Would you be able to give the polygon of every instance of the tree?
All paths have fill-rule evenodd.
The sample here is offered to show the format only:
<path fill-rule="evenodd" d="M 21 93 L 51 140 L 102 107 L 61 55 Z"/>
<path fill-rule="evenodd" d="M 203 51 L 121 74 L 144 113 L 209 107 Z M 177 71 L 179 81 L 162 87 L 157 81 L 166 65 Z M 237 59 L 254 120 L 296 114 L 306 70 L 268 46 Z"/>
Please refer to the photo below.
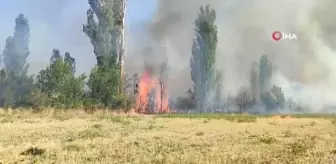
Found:
<path fill-rule="evenodd" d="M 270 60 L 269 60 L 267 55 L 263 55 L 260 59 L 259 79 L 259 83 L 260 91 L 263 92 L 268 91 L 271 87 L 271 81 L 273 70 L 273 66 Z"/>
<path fill-rule="evenodd" d="M 194 92 L 190 89 L 188 89 L 187 92 L 187 96 L 185 97 L 178 97 L 176 101 L 175 107 L 178 109 L 194 109 L 196 106 L 195 96 Z"/>
<path fill-rule="evenodd" d="M 101 56 L 98 61 L 98 64 L 91 72 L 88 83 L 87 83 L 90 90 L 90 96 L 92 99 L 96 99 L 99 103 L 102 103 L 105 107 L 109 107 L 113 108 L 115 104 L 114 100 L 117 100 L 119 95 L 119 86 L 120 78 L 118 70 L 118 66 L 114 64 L 115 65 L 111 64 L 114 63 L 114 58 L 111 56 Z"/>
<path fill-rule="evenodd" d="M 222 92 L 221 92 L 223 80 L 222 77 L 222 71 L 218 70 L 217 69 L 216 76 L 216 89 L 215 104 L 217 110 L 219 108 L 221 104 L 220 104 Z"/>
<path fill-rule="evenodd" d="M 52 56 L 51 54 L 50 60 L 50 64 L 52 64 L 59 60 L 63 60 L 63 58 L 61 54 L 59 49 L 53 49 Z"/>
<path fill-rule="evenodd" d="M 14 107 L 27 105 L 27 99 L 30 94 L 33 81 L 32 77 L 28 77 L 27 74 L 29 65 L 27 64 L 26 60 L 29 55 L 29 32 L 30 30 L 28 20 L 22 13 L 15 19 L 15 25 L 14 32 L 13 36 L 7 37 L 5 48 L 2 53 L 3 57 L 4 69 L 2 70 L 3 74 L 6 78 L 2 79 L 1 94 L 1 105 L 4 105 Z"/>
<path fill-rule="evenodd" d="M 285 104 L 285 101 L 284 94 L 281 88 L 277 86 L 271 84 L 272 75 L 275 67 L 272 64 L 267 55 L 263 55 L 260 59 L 259 72 L 259 86 L 257 85 L 256 78 L 258 76 L 255 70 L 256 64 L 255 62 L 253 68 L 253 69 L 251 73 L 251 83 L 252 91 L 256 93 L 259 92 L 261 101 L 269 111 L 278 108 L 283 108 Z M 259 89 L 255 89 L 257 86 L 258 88 Z"/>
<path fill-rule="evenodd" d="M 167 110 L 168 109 L 163 109 L 163 100 L 166 96 L 166 82 L 168 78 L 168 59 L 167 59 L 161 63 L 159 79 L 160 93 L 160 109 L 158 109 L 162 112 Z"/>
<path fill-rule="evenodd" d="M 68 52 L 66 52 L 64 58 L 64 62 L 71 66 L 72 72 L 74 75 L 76 71 L 76 63 L 75 58 L 71 57 L 70 53 Z"/>
<path fill-rule="evenodd" d="M 257 62 L 253 62 L 252 64 L 252 68 L 250 74 L 250 86 L 252 94 L 252 97 L 254 104 L 260 101 L 259 84 L 259 80 L 258 82 L 259 78 L 258 69 L 258 64 Z"/>
<path fill-rule="evenodd" d="M 125 57 L 124 38 L 124 33 L 126 4 L 126 0 L 89 0 L 90 9 L 87 12 L 87 24 L 83 26 L 83 30 L 85 34 L 89 37 L 94 47 L 94 51 L 96 56 L 107 55 L 111 55 L 116 57 L 116 61 L 119 65 L 120 70 L 122 70 Z M 120 76 L 122 77 L 122 73 Z M 95 16 L 97 19 L 96 21 Z"/>
<path fill-rule="evenodd" d="M 246 111 L 246 109 L 248 109 L 251 105 L 252 101 L 252 97 L 251 94 L 247 88 L 241 88 L 234 100 L 235 104 L 237 107 L 240 113 L 242 113 Z"/>
<path fill-rule="evenodd" d="M 50 59 L 50 65 L 46 68 L 40 71 L 37 77 L 37 85 L 43 94 L 46 94 L 50 104 L 48 104 L 55 107 L 70 108 L 74 108 L 80 105 L 84 95 L 84 82 L 86 77 L 83 75 L 78 76 L 80 77 L 75 77 L 73 73 L 73 67 L 69 62 L 67 57 L 63 57 L 58 49 L 54 49 Z"/>
<path fill-rule="evenodd" d="M 124 74 L 123 77 L 123 83 L 124 81 L 123 89 L 123 93 L 131 94 L 130 93 L 130 91 L 128 91 L 132 88 L 133 78 L 134 77 L 127 75 L 129 74 Z"/>
<path fill-rule="evenodd" d="M 205 110 L 207 104 L 205 102 L 207 97 L 209 96 L 210 92 L 215 90 L 215 74 L 216 74 L 214 66 L 215 66 L 215 59 L 217 44 L 217 27 L 215 24 L 216 17 L 216 13 L 214 9 L 211 9 L 209 5 L 205 7 L 201 7 L 196 20 L 195 21 L 195 25 L 196 39 L 194 39 L 192 47 L 192 56 L 190 60 L 191 74 L 191 78 L 194 84 L 194 91 L 196 96 L 197 108 Z"/>
<path fill-rule="evenodd" d="M 97 65 L 91 72 L 88 85 L 89 85 L 91 98 L 98 102 L 102 103 L 106 107 L 111 107 L 112 101 L 116 100 L 118 96 L 123 100 L 124 95 L 122 94 L 124 90 L 124 86 L 123 84 L 125 76 L 121 73 L 122 69 L 119 61 L 120 58 L 118 53 L 121 51 L 119 47 L 120 43 L 120 27 L 122 23 L 120 24 L 121 19 L 119 10 L 120 8 L 119 0 L 107 1 L 109 0 L 89 0 L 90 9 L 87 12 L 87 21 L 86 25 L 83 25 L 83 30 L 85 34 L 89 37 L 94 48 L 94 52 L 96 56 L 97 61 Z M 116 85 L 117 85 L 118 90 L 114 90 Z M 99 85 L 105 85 L 103 87 Z"/>
<path fill-rule="evenodd" d="M 126 8 L 126 4 L 127 0 L 113 0 L 113 8 L 114 24 L 115 28 L 114 33 L 116 40 L 116 45 L 117 61 L 118 65 L 119 63 L 120 72 L 120 76 L 123 77 L 124 75 L 124 70 L 125 50 L 125 20 Z M 123 79 L 121 79 L 121 85 L 125 84 L 124 83 Z M 120 86 L 121 88 L 124 86 Z"/>
<path fill-rule="evenodd" d="M 104 55 L 113 56 L 116 58 L 117 53 L 116 52 L 115 28 L 113 22 L 114 24 L 113 6 L 113 2 L 104 0 L 89 0 L 90 9 L 88 9 L 87 14 L 87 23 L 83 27 L 83 32 L 89 37 L 94 48 L 94 52 L 97 58 Z"/>
<path fill-rule="evenodd" d="M 20 14 L 15 20 L 16 25 L 15 23 L 14 35 L 10 37 L 7 38 L 5 48 L 3 52 L 4 62 L 6 72 L 12 76 L 19 77 L 27 74 L 28 69 L 29 65 L 27 64 L 26 60 L 29 55 L 29 48 L 28 50 L 29 42 L 29 32 L 30 30 L 28 20 L 23 14 Z"/>
<path fill-rule="evenodd" d="M 271 91 L 274 96 L 276 100 L 276 103 L 277 107 L 282 108 L 284 108 L 285 104 L 285 99 L 284 94 L 281 87 L 280 87 L 273 85 L 272 89 L 271 90 Z"/>

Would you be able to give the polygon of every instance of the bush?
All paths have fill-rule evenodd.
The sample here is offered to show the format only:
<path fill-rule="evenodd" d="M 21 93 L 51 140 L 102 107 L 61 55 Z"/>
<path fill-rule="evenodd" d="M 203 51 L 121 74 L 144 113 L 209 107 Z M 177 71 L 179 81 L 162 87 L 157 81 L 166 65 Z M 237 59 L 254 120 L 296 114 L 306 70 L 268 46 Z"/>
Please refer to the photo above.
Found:
<path fill-rule="evenodd" d="M 83 105 L 85 110 L 87 111 L 89 110 L 93 110 L 101 108 L 103 108 L 104 105 L 98 100 L 93 98 L 85 98 L 83 101 Z"/>
<path fill-rule="evenodd" d="M 113 102 L 112 106 L 111 107 L 115 109 L 124 109 L 122 110 L 128 111 L 132 108 L 133 104 L 132 99 L 124 95 L 120 95 L 122 96 L 117 96 L 113 99 L 112 103 Z"/>

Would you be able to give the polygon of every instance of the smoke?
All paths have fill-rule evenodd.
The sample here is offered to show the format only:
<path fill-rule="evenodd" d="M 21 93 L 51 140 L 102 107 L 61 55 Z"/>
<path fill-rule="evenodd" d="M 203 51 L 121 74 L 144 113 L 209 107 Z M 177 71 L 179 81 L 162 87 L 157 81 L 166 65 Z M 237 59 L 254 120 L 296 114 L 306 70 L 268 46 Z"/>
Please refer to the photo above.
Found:
<path fill-rule="evenodd" d="M 274 77 L 273 82 L 283 88 L 286 97 L 291 98 L 303 104 L 308 105 L 314 110 L 318 111 L 327 106 L 336 105 L 336 70 L 335 65 L 336 59 L 336 20 L 332 16 L 336 14 L 336 1 L 330 0 L 319 1 L 311 0 L 284 0 L 280 1 L 272 0 L 207 0 L 159 0 L 157 10 L 152 21 L 148 24 L 145 32 L 149 35 L 147 44 L 152 42 L 165 45 L 164 51 L 154 53 L 150 56 L 163 56 L 169 58 L 170 75 L 169 88 L 171 93 L 179 95 L 184 94 L 187 87 L 192 87 L 189 72 L 189 63 L 192 41 L 194 37 L 193 24 L 200 6 L 208 4 L 217 11 L 217 20 L 219 40 L 217 60 L 217 68 L 222 70 L 224 82 L 222 90 L 225 95 L 236 93 L 240 87 L 248 84 L 248 80 L 253 61 L 259 61 L 260 55 L 267 54 L 278 69 L 279 73 Z M 271 35 L 273 31 L 279 31 L 296 34 L 299 40 L 284 40 L 277 42 L 272 40 Z M 140 52 L 148 46 L 138 46 Z M 149 46 L 152 50 L 154 46 Z"/>

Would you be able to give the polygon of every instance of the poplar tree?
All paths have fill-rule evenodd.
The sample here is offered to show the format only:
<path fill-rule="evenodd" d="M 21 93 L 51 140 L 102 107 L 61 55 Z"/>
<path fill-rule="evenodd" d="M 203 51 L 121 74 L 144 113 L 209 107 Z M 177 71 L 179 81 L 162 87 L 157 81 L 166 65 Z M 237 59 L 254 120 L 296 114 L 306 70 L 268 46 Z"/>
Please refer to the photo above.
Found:
<path fill-rule="evenodd" d="M 217 44 L 217 27 L 215 23 L 216 19 L 216 13 L 214 9 L 211 9 L 209 5 L 205 6 L 201 6 L 198 15 L 197 19 L 195 21 L 195 27 L 196 37 L 193 41 L 192 50 L 192 56 L 190 60 L 191 74 L 191 78 L 194 84 L 194 91 L 197 104 L 196 103 L 197 108 L 204 111 L 207 106 L 208 105 L 206 101 L 210 94 L 210 92 L 215 92 L 216 83 L 216 79 L 215 60 Z"/>

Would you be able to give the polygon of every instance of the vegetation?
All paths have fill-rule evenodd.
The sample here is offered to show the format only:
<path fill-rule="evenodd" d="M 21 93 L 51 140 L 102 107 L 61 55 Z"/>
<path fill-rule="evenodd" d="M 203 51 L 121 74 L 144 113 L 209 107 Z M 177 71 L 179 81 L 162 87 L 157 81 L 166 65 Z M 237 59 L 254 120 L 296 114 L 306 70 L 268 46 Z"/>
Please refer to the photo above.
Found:
<path fill-rule="evenodd" d="M 60 51 L 54 48 L 52 55 L 50 59 L 50 65 L 46 68 L 40 71 L 40 72 L 37 76 L 36 84 L 40 94 L 33 96 L 37 96 L 40 98 L 45 98 L 42 106 L 49 106 L 66 109 L 71 108 L 77 108 L 81 107 L 81 102 L 83 98 L 84 94 L 84 90 L 82 88 L 84 87 L 86 76 L 82 75 L 76 78 L 74 74 L 75 72 L 75 60 L 70 55 L 70 53 L 65 53 L 65 57 L 61 56 Z M 32 100 L 36 101 L 35 99 Z"/>
<path fill-rule="evenodd" d="M 126 96 L 123 92 L 126 75 L 121 75 L 121 65 L 118 64 L 119 56 L 119 48 L 120 44 L 118 38 L 120 38 L 120 25 L 117 20 L 120 16 L 119 3 L 104 3 L 102 6 L 102 1 L 96 0 L 89 0 L 90 8 L 87 12 L 87 24 L 83 25 L 83 31 L 90 39 L 93 46 L 97 61 L 97 65 L 93 68 L 88 77 L 84 74 L 76 75 L 76 60 L 68 51 L 63 56 L 60 50 L 56 48 L 52 51 L 49 65 L 43 69 L 35 76 L 28 76 L 27 74 L 29 67 L 26 60 L 29 55 L 29 46 L 30 30 L 28 18 L 21 14 L 15 19 L 14 35 L 7 38 L 5 48 L 2 53 L 3 57 L 4 68 L 0 72 L 0 107 L 7 108 L 30 107 L 30 108 L 39 109 L 51 107 L 55 108 L 64 109 L 86 108 L 87 109 L 101 108 L 118 109 L 130 109 L 131 105 L 131 98 Z"/>
<path fill-rule="evenodd" d="M 191 74 L 191 78 L 194 84 L 193 90 L 195 93 L 196 107 L 201 110 L 207 109 L 212 102 L 209 102 L 208 98 L 215 92 L 216 84 L 216 76 L 215 63 L 217 43 L 217 27 L 215 23 L 216 19 L 216 13 L 214 9 L 211 9 L 209 5 L 205 7 L 201 7 L 197 18 L 195 21 L 195 26 L 196 38 L 193 42 L 192 49 L 192 56 L 190 60 Z"/>
<path fill-rule="evenodd" d="M 266 54 L 262 56 L 258 62 L 253 62 L 250 77 L 250 86 L 243 86 L 234 96 L 227 96 L 225 100 L 221 91 L 223 86 L 223 70 L 216 70 L 217 39 L 216 12 L 208 5 L 201 7 L 195 21 L 195 38 L 193 42 L 190 63 L 190 75 L 194 86 L 187 90 L 187 97 L 179 97 L 173 107 L 201 112 L 201 114 L 181 114 L 142 115 L 128 112 L 133 106 L 139 86 L 136 82 L 141 81 L 136 73 L 131 77 L 123 73 L 124 48 L 123 44 L 124 12 L 124 0 L 88 0 L 90 7 L 87 12 L 87 21 L 82 30 L 90 40 L 96 57 L 96 64 L 89 74 L 76 74 L 76 60 L 70 52 L 63 52 L 56 48 L 51 51 L 49 65 L 42 69 L 36 76 L 27 74 L 29 67 L 26 61 L 30 54 L 29 49 L 30 28 L 28 19 L 21 13 L 15 20 L 14 35 L 7 38 L 5 47 L 2 53 L 2 61 L 4 66 L 0 71 L 0 164 L 5 163 L 158 163 L 162 164 L 187 163 L 265 163 L 335 163 L 336 115 L 309 115 L 305 114 L 286 116 L 256 115 L 244 114 L 254 107 L 264 108 L 271 112 L 296 103 L 286 99 L 282 88 L 271 83 L 272 76 L 276 68 Z M 163 98 L 166 94 L 166 85 L 169 75 L 167 60 L 161 64 L 159 81 L 161 102 L 159 109 L 163 109 Z M 232 107 L 235 109 L 222 114 L 215 114 L 215 109 L 227 109 Z M 302 107 L 293 105 L 296 109 L 302 111 Z M 130 89 L 133 94 L 126 94 Z"/>
<path fill-rule="evenodd" d="M 302 115 L 297 117 L 313 117 L 296 119 L 296 118 L 261 116 L 215 114 L 175 115 L 171 114 L 167 115 L 150 116 L 113 113 L 109 111 L 98 111 L 91 115 L 80 110 L 69 110 L 59 114 L 55 109 L 46 109 L 38 113 L 27 110 L 0 112 L 0 143 L 0 163 L 154 163 L 170 164 L 175 163 L 193 163 L 200 164 L 206 161 L 210 163 L 233 163 L 238 164 L 253 163 L 287 163 L 292 164 L 319 163 L 334 163 L 336 150 L 334 146 L 336 142 L 334 138 L 336 137 L 335 126 L 330 120 L 336 117 L 329 115 L 327 120 L 323 115 L 306 116 Z"/>
<path fill-rule="evenodd" d="M 7 38 L 5 48 L 2 52 L 4 67 L 0 72 L 0 107 L 7 108 L 29 107 L 36 109 L 51 108 L 66 109 L 84 108 L 91 110 L 102 108 L 128 110 L 132 108 L 137 92 L 137 84 L 131 85 L 130 81 L 139 81 L 136 76 L 131 77 L 123 73 L 123 17 L 124 1 L 120 0 L 113 1 L 97 0 L 88 0 L 90 7 L 87 11 L 87 21 L 82 30 L 90 40 L 96 57 L 96 64 L 89 74 L 76 75 L 76 60 L 68 51 L 63 54 L 56 48 L 52 51 L 49 65 L 43 69 L 35 76 L 27 74 L 29 67 L 26 61 L 29 56 L 29 46 L 30 30 L 28 18 L 21 14 L 15 19 L 14 35 Z M 254 62 L 251 70 L 250 87 L 243 86 L 236 95 L 228 96 L 224 101 L 225 93 L 221 93 L 223 86 L 223 70 L 216 70 L 217 38 L 216 11 L 208 5 L 201 6 L 195 21 L 195 38 L 192 45 L 192 52 L 190 62 L 190 75 L 194 86 L 187 91 L 188 97 L 179 97 L 175 103 L 170 103 L 172 108 L 193 110 L 199 112 L 213 112 L 219 109 L 230 108 L 229 101 L 234 109 L 229 111 L 243 113 L 255 106 L 265 108 L 269 111 L 275 111 L 286 106 L 285 97 L 281 87 L 270 84 L 275 67 L 266 54 L 261 57 L 259 63 Z M 166 83 L 168 76 L 167 61 L 162 63 L 159 80 L 161 91 L 161 99 L 165 94 Z M 132 93 L 128 93 L 134 85 Z"/>
<path fill-rule="evenodd" d="M 273 71 L 275 66 L 272 64 L 267 55 L 263 55 L 260 59 L 259 80 L 259 90 L 261 101 L 268 111 L 269 110 L 274 110 L 277 108 L 283 108 L 285 103 L 284 93 L 283 93 L 281 88 L 277 86 L 273 85 L 273 88 L 271 82 Z"/>

